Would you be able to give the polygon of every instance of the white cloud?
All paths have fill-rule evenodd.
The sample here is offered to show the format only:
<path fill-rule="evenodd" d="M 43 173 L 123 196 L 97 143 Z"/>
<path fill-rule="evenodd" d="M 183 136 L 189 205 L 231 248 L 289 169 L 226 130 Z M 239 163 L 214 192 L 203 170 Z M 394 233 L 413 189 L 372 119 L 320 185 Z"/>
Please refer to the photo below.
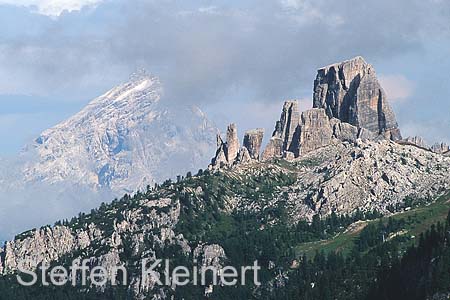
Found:
<path fill-rule="evenodd" d="M 412 82 L 402 75 L 380 75 L 379 80 L 386 93 L 389 100 L 394 101 L 399 101 L 406 100 L 412 95 L 414 90 L 414 86 L 413 82 Z"/>
<path fill-rule="evenodd" d="M 320 3 L 316 0 L 280 0 L 280 3 L 283 8 L 291 12 L 291 18 L 296 21 L 300 24 L 304 24 L 313 21 L 319 21 L 323 23 L 333 27 L 342 25 L 346 22 L 342 16 L 331 11 L 324 11 L 322 8 Z"/>
<path fill-rule="evenodd" d="M 301 7 L 302 1 L 296 0 L 280 0 L 281 4 L 287 8 L 299 9 Z"/>
<path fill-rule="evenodd" d="M 35 12 L 52 17 L 56 17 L 60 16 L 63 12 L 67 12 L 78 11 L 86 7 L 95 7 L 104 0 L 0 0 L 0 5 L 11 5 L 27 7 L 31 8 Z"/>

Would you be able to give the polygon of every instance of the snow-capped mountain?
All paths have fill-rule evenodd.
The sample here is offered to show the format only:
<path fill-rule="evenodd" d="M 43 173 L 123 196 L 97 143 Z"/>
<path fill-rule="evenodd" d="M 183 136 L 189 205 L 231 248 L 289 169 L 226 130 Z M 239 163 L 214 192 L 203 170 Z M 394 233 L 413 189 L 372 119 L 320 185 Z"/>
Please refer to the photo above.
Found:
<path fill-rule="evenodd" d="M 162 100 L 163 89 L 159 79 L 142 71 L 131 76 L 129 81 L 118 86 L 92 101 L 81 111 L 69 119 L 42 133 L 33 144 L 27 147 L 24 154 L 35 157 L 24 166 L 24 176 L 28 182 L 45 182 L 51 184 L 68 180 L 77 184 L 86 185 L 97 188 L 108 188 L 118 193 L 134 191 L 139 188 L 191 171 L 195 171 L 207 165 L 211 154 L 214 150 L 216 129 L 199 108 L 185 105 L 169 105 Z"/>

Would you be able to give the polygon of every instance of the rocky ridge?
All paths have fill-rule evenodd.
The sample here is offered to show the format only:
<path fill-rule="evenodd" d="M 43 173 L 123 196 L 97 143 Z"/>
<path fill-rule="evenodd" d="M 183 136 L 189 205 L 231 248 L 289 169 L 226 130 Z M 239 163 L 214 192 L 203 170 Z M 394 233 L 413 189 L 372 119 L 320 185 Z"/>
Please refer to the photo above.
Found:
<path fill-rule="evenodd" d="M 435 153 L 440 154 L 447 155 L 448 157 L 450 150 L 450 148 L 446 143 L 442 142 L 433 144 L 430 148 L 423 138 L 418 136 L 413 136 L 415 137 L 409 137 L 398 142 L 402 144 L 407 144 L 414 145 L 420 148 L 429 150 Z"/>
<path fill-rule="evenodd" d="M 407 137 L 407 138 L 403 140 L 403 142 L 409 144 L 414 145 L 421 148 L 425 149 L 429 149 L 429 147 L 423 138 L 419 136 L 414 136 L 412 137 Z"/>
<path fill-rule="evenodd" d="M 392 139 L 390 140 L 401 140 L 401 134 L 394 113 L 389 104 L 385 93 L 378 81 L 373 67 L 364 61 L 361 56 L 350 60 L 319 69 L 314 83 L 313 102 L 313 109 L 300 113 L 297 100 L 285 101 L 281 114 L 280 120 L 276 122 L 275 129 L 261 157 L 262 161 L 278 157 L 293 159 L 322 147 L 330 144 L 333 139 L 344 141 Z M 218 151 L 216 157 L 212 162 L 213 167 L 219 166 L 223 159 L 222 153 Z M 235 159 L 228 158 L 226 165 L 234 165 Z"/>
<path fill-rule="evenodd" d="M 449 146 L 445 143 L 435 143 L 431 148 L 432 151 L 436 153 L 443 154 L 448 153 L 450 150 Z"/>

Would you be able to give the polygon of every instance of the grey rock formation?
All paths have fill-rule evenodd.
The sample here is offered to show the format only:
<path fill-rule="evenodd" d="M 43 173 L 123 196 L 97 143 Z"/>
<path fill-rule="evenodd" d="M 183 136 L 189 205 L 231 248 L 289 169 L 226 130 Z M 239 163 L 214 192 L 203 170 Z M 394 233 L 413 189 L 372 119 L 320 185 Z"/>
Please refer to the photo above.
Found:
<path fill-rule="evenodd" d="M 224 266 L 226 258 L 227 258 L 223 247 L 217 244 L 213 244 L 211 245 L 200 245 L 194 249 L 193 253 L 193 257 L 199 262 L 201 268 L 212 266 L 221 271 Z M 208 296 L 212 294 L 214 290 L 214 285 L 210 285 L 205 288 L 205 296 Z"/>
<path fill-rule="evenodd" d="M 401 140 L 401 134 L 394 113 L 387 100 L 386 94 L 379 83 L 374 70 L 372 66 L 366 62 L 362 57 L 357 57 L 353 59 L 319 69 L 314 85 L 313 104 L 313 108 L 324 108 L 328 116 L 337 118 L 344 122 L 349 123 L 359 128 L 364 128 L 376 134 L 392 140 Z"/>
<path fill-rule="evenodd" d="M 431 148 L 432 151 L 439 154 L 443 154 L 449 152 L 450 148 L 449 147 L 446 143 L 435 143 Z"/>
<path fill-rule="evenodd" d="M 195 248 L 193 252 L 193 257 L 199 261 L 202 266 L 214 266 L 218 268 L 222 267 L 226 258 L 225 250 L 220 245 L 216 244 L 211 245 L 200 245 Z"/>
<path fill-rule="evenodd" d="M 76 250 L 83 250 L 87 253 L 92 250 L 93 244 L 100 243 L 116 250 L 123 246 L 121 236 L 130 235 L 135 238 L 136 245 L 136 249 L 143 245 L 138 235 L 144 232 L 158 229 L 158 234 L 152 237 L 156 241 L 163 243 L 167 240 L 182 240 L 181 236 L 176 237 L 173 231 L 174 226 L 179 218 L 180 208 L 179 203 L 172 203 L 171 199 L 162 198 L 155 200 L 144 200 L 140 201 L 140 205 L 148 208 L 144 213 L 140 208 L 132 207 L 123 212 L 122 220 L 114 222 L 114 229 L 108 235 L 91 222 L 87 227 L 74 230 L 71 226 L 64 225 L 60 225 L 53 227 L 45 227 L 38 230 L 33 230 L 20 235 L 13 241 L 7 242 L 4 248 L 3 269 L 3 274 L 17 269 L 21 263 L 25 269 L 32 270 L 42 263 L 48 263 L 56 261 L 66 254 Z M 27 253 L 24 261 L 24 250 Z M 186 248 L 186 244 L 179 244 Z M 165 208 L 164 214 L 160 211 Z"/>
<path fill-rule="evenodd" d="M 219 135 L 217 137 L 217 150 L 215 156 L 211 161 L 210 168 L 217 169 L 225 166 L 229 167 L 239 163 L 248 163 L 254 160 L 260 160 L 260 151 L 263 139 L 264 131 L 263 129 L 256 129 L 245 132 L 243 147 L 239 148 L 239 141 L 237 135 L 237 128 L 235 124 L 230 124 L 227 129 L 227 139 L 225 143 Z"/>
<path fill-rule="evenodd" d="M 210 166 L 213 168 L 220 168 L 224 166 L 231 166 L 236 163 L 240 159 L 239 155 L 240 149 L 239 140 L 237 134 L 237 127 L 235 123 L 228 125 L 226 136 L 226 142 L 224 142 L 219 133 L 217 136 L 217 148 L 215 157 L 212 160 Z"/>
<path fill-rule="evenodd" d="M 262 160 L 264 161 L 272 159 L 272 158 L 281 157 L 283 156 L 283 141 L 281 138 L 274 136 L 269 141 L 262 155 Z"/>
<path fill-rule="evenodd" d="M 429 149 L 429 147 L 423 138 L 419 136 L 410 136 L 403 140 L 404 143 L 414 145 L 421 148 L 428 149 Z"/>
<path fill-rule="evenodd" d="M 211 164 L 214 166 L 216 166 L 220 167 L 228 165 L 227 152 L 227 148 L 226 144 L 222 142 L 222 144 L 218 145 L 218 148 L 216 152 L 215 156 L 212 160 Z M 222 139 L 220 137 L 218 134 L 218 141 Z"/>
<path fill-rule="evenodd" d="M 264 129 L 259 128 L 259 129 L 250 130 L 245 133 L 243 144 L 246 149 L 247 149 L 249 153 L 251 158 L 254 159 L 258 160 L 260 155 L 261 147 L 264 135 Z"/>
<path fill-rule="evenodd" d="M 253 159 L 250 154 L 247 148 L 246 147 L 242 147 L 239 152 L 237 160 L 238 163 L 243 164 L 251 162 Z"/>
<path fill-rule="evenodd" d="M 262 160 L 268 160 L 277 157 L 285 157 L 298 156 L 299 148 L 300 133 L 299 129 L 301 116 L 299 111 L 298 102 L 295 100 L 289 100 L 284 103 L 279 121 L 276 122 L 275 129 L 270 140 L 262 154 Z M 292 152 L 286 156 L 286 152 Z"/>
<path fill-rule="evenodd" d="M 287 149 L 298 148 L 298 145 L 293 145 L 293 141 L 294 135 L 300 122 L 300 114 L 297 100 L 290 100 L 285 102 L 283 107 L 282 112 L 280 119 L 276 124 L 275 129 L 272 136 L 280 138 L 283 142 L 283 149 Z"/>
<path fill-rule="evenodd" d="M 289 166 L 298 166 L 295 177 L 297 182 L 290 187 L 281 189 L 289 194 L 287 205 L 291 210 L 290 215 L 294 222 L 306 218 L 310 219 L 317 213 L 325 216 L 334 212 L 350 214 L 359 208 L 364 211 L 371 211 L 375 209 L 382 213 L 389 214 L 389 207 L 401 205 L 406 197 L 425 199 L 439 195 L 450 188 L 450 158 L 432 152 L 412 145 L 403 145 L 383 139 L 375 141 L 369 140 L 365 142 L 359 139 L 354 143 L 333 142 L 328 145 L 301 155 Z M 256 170 L 256 166 L 249 168 L 239 165 L 231 171 L 236 173 L 238 177 L 257 176 L 262 173 L 268 168 L 267 163 Z M 241 205 L 250 208 L 254 206 L 254 202 L 250 201 Z M 280 169 L 274 168 L 272 175 L 277 175 Z"/>
<path fill-rule="evenodd" d="M 227 136 L 227 158 L 229 163 L 231 163 L 235 161 L 238 155 L 239 149 L 240 148 L 236 124 L 233 123 L 228 126 L 227 131 L 226 138 Z"/>
<path fill-rule="evenodd" d="M 342 141 L 353 142 L 357 142 L 358 139 L 361 139 L 363 141 L 372 140 L 376 139 L 377 136 L 370 131 L 364 128 L 358 128 L 348 123 L 344 123 L 337 119 L 333 118 L 330 122 L 333 128 L 333 137 L 334 137 Z"/>
<path fill-rule="evenodd" d="M 292 201 L 296 201 L 297 197 L 310 197 L 310 217 L 317 212 L 326 215 L 334 210 L 339 211 L 345 210 L 349 212 L 358 208 L 366 210 L 376 209 L 383 213 L 389 213 L 387 206 L 402 202 L 406 196 L 411 196 L 426 199 L 433 195 L 437 195 L 450 187 L 450 180 L 445 173 L 450 171 L 450 160 L 426 150 L 411 146 L 381 141 L 375 142 L 370 141 L 366 142 L 359 142 L 357 146 L 337 143 L 317 150 L 301 158 L 308 161 L 317 161 L 316 167 L 311 169 L 319 170 L 324 168 L 328 170 L 321 175 L 321 180 L 308 171 L 299 177 L 300 186 L 315 186 L 315 192 L 309 196 L 300 192 L 305 196 L 293 195 Z M 307 210 L 302 212 L 308 214 Z"/>
<path fill-rule="evenodd" d="M 297 157 L 303 154 L 310 152 L 326 145 L 330 144 L 333 133 L 329 118 L 328 117 L 323 109 L 311 109 L 301 113 L 301 122 L 293 136 L 290 152 L 292 152 Z"/>
<path fill-rule="evenodd" d="M 355 142 L 358 137 L 359 129 L 355 126 L 352 125 L 348 123 L 344 123 L 340 122 L 340 120 L 333 118 L 332 120 L 331 118 L 331 123 L 333 130 L 333 135 L 337 138 L 343 141 L 354 142 Z"/>
<path fill-rule="evenodd" d="M 297 106 L 292 101 L 288 101 L 284 104 L 280 120 L 281 121 L 277 121 L 276 127 L 272 137 L 265 149 L 262 156 L 262 160 L 267 160 L 277 157 L 283 157 L 289 160 L 330 144 L 334 138 L 343 141 L 354 142 L 358 139 L 366 140 L 373 139 L 377 136 L 365 128 L 358 128 L 348 123 L 344 123 L 340 120 L 336 118 L 329 118 L 324 109 L 314 108 L 306 111 L 300 114 L 296 108 Z M 295 130 L 290 126 L 285 126 L 285 124 L 291 124 L 292 119 L 296 125 Z M 298 115 L 290 114 L 295 111 Z"/>

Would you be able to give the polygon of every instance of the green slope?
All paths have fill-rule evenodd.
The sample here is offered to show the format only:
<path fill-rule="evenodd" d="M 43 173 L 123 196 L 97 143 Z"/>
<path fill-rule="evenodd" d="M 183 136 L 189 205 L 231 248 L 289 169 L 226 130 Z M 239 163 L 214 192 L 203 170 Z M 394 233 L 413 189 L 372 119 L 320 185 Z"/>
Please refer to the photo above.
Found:
<path fill-rule="evenodd" d="M 345 232 L 339 233 L 331 239 L 324 240 L 307 243 L 303 243 L 297 246 L 296 251 L 298 256 L 305 255 L 312 258 L 316 252 L 321 251 L 328 253 L 332 252 L 341 253 L 345 255 L 349 253 L 354 246 L 364 228 L 370 224 L 375 224 L 381 221 L 386 224 L 390 218 L 403 222 L 404 226 L 398 231 L 396 236 L 402 236 L 405 238 L 402 244 L 403 249 L 417 243 L 419 236 L 427 230 L 434 224 L 438 222 L 444 222 L 450 209 L 450 192 L 447 192 L 437 199 L 432 203 L 422 207 L 418 207 L 407 211 L 368 221 L 359 221 L 349 226 Z M 388 235 L 385 239 L 389 239 Z"/>

